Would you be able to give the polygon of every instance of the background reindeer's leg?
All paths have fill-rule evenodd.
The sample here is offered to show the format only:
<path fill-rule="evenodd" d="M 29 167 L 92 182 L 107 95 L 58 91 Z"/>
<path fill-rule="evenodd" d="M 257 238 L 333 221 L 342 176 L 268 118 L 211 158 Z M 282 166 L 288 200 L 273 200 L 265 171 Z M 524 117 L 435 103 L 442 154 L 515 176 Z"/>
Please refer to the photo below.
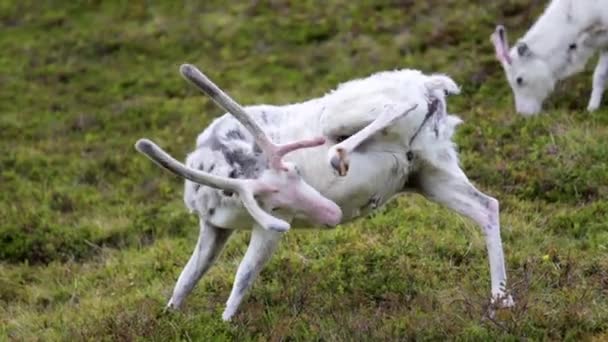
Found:
<path fill-rule="evenodd" d="M 198 242 L 190 259 L 180 275 L 174 289 L 173 294 L 167 306 L 169 309 L 178 309 L 183 300 L 192 290 L 200 278 L 204 275 L 214 262 L 220 253 L 233 230 L 219 228 L 201 220 L 201 225 Z"/>
<path fill-rule="evenodd" d="M 493 301 L 500 300 L 499 304 L 503 306 L 512 306 L 514 301 L 509 297 L 505 297 L 506 277 L 503 250 L 500 233 L 499 214 L 499 204 L 497 200 L 478 191 L 470 182 L 455 161 L 444 168 L 428 166 L 419 172 L 418 185 L 422 193 L 431 200 L 440 203 L 473 220 L 480 225 L 485 236 L 490 266 L 492 297 Z"/>
<path fill-rule="evenodd" d="M 588 111 L 594 111 L 598 109 L 601 103 L 602 96 L 605 89 L 606 82 L 608 81 L 608 51 L 603 51 L 601 54 L 596 67 L 593 75 L 592 92 L 588 107 Z"/>
<path fill-rule="evenodd" d="M 229 321 L 236 312 L 243 298 L 258 275 L 263 267 L 274 252 L 278 244 L 281 234 L 275 231 L 266 230 L 260 227 L 256 224 L 251 234 L 251 239 L 246 253 L 238 269 L 230 296 L 226 304 L 226 308 L 222 317 L 225 321 Z"/>

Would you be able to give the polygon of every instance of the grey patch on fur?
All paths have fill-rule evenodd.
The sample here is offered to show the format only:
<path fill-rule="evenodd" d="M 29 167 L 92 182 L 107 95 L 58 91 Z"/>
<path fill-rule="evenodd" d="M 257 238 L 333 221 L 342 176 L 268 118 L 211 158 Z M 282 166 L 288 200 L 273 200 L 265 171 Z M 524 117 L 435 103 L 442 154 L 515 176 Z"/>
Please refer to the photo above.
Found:
<path fill-rule="evenodd" d="M 206 147 L 212 150 L 213 151 L 220 151 L 224 148 L 224 144 L 222 143 L 218 137 L 219 136 L 217 131 L 219 125 L 213 125 L 212 127 L 211 125 L 212 132 L 207 136 L 209 137 L 205 140 L 201 141 L 197 148 Z"/>
<path fill-rule="evenodd" d="M 441 114 L 445 112 L 445 109 L 442 101 L 436 98 L 433 98 L 429 106 L 430 108 L 433 112 L 432 116 L 434 116 L 434 123 L 433 130 L 437 139 L 439 136 L 439 132 L 438 128 L 439 124 L 439 120 L 443 117 L 442 116 Z"/>
<path fill-rule="evenodd" d="M 407 151 L 406 156 L 407 160 L 411 162 L 414 158 L 414 153 L 410 150 L 411 151 Z"/>
<path fill-rule="evenodd" d="M 431 98 L 429 103 L 428 104 L 428 112 L 432 114 L 431 115 L 435 113 L 438 108 L 439 104 L 440 101 L 436 98 L 435 97 Z"/>
<path fill-rule="evenodd" d="M 428 111 L 419 127 L 418 128 L 410 139 L 409 146 L 411 146 L 413 142 L 430 118 L 438 112 L 438 109 L 442 108 L 442 102 L 435 97 L 430 97 L 428 104 Z M 436 123 L 433 129 L 438 138 L 438 128 Z"/>
<path fill-rule="evenodd" d="M 262 111 L 261 115 L 262 121 L 266 124 L 268 124 L 268 120 L 267 113 L 266 111 Z"/>
<path fill-rule="evenodd" d="M 209 142 L 207 142 L 209 146 L 210 149 L 214 151 L 220 151 L 224 149 L 225 147 L 216 135 L 214 135 L 216 134 L 212 135 Z"/>
<path fill-rule="evenodd" d="M 257 156 L 245 153 L 243 150 L 231 150 L 223 149 L 222 152 L 228 164 L 235 168 L 231 172 L 235 177 L 230 178 L 257 178 L 260 174 L 262 170 L 260 163 L 260 158 Z"/>
<path fill-rule="evenodd" d="M 369 206 L 372 210 L 377 208 L 380 202 L 381 198 L 377 195 L 373 195 L 368 201 L 368 202 L 365 207 Z"/>
<path fill-rule="evenodd" d="M 227 132 L 226 137 L 230 139 L 240 140 L 244 140 L 245 138 L 245 137 L 241 131 L 237 129 L 234 129 Z"/>
<path fill-rule="evenodd" d="M 260 148 L 257 143 L 256 145 L 254 142 L 253 146 L 253 150 L 255 154 L 261 154 L 262 152 L 261 148 Z"/>
<path fill-rule="evenodd" d="M 225 161 L 232 169 L 228 176 L 231 178 L 257 178 L 263 170 L 265 166 L 265 160 L 262 152 L 257 145 L 253 145 L 254 152 L 238 148 L 230 141 L 237 140 L 247 140 L 245 134 L 240 128 L 236 127 L 227 131 L 224 136 L 228 141 L 219 138 L 216 129 L 210 134 L 208 139 L 201 143 L 200 148 L 205 147 L 217 152 L 221 152 Z M 216 164 L 212 164 L 207 172 L 212 172 Z"/>
<path fill-rule="evenodd" d="M 474 190 L 470 190 L 469 193 L 471 195 L 478 200 L 480 204 L 486 208 L 490 209 L 490 201 L 488 198 L 477 191 Z"/>
<path fill-rule="evenodd" d="M 242 279 L 242 283 L 241 281 L 239 285 L 238 291 L 240 294 L 244 293 L 247 289 L 252 281 L 253 275 L 253 270 L 251 269 L 249 269 L 244 275 Z"/>

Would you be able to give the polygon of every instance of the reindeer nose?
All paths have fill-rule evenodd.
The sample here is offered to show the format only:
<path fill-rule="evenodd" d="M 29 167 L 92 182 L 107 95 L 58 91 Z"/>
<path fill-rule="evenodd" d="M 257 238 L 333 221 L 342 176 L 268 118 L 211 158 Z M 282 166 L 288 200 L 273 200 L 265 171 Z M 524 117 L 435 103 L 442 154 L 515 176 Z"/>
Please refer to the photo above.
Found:
<path fill-rule="evenodd" d="M 333 169 L 337 172 L 339 176 L 344 177 L 348 172 L 349 168 L 349 164 L 346 158 L 345 152 L 341 149 L 337 149 L 335 155 L 330 159 L 330 163 Z"/>
<path fill-rule="evenodd" d="M 341 208 L 334 203 L 332 203 L 332 204 L 326 211 L 326 219 L 324 223 L 328 225 L 330 227 L 334 227 L 340 223 L 342 219 L 342 215 L 343 215 Z"/>
<path fill-rule="evenodd" d="M 323 197 L 321 200 L 316 201 L 314 210 L 313 211 L 313 215 L 309 215 L 309 217 L 313 217 L 313 220 L 317 223 L 322 225 L 328 228 L 332 228 L 338 225 L 342 220 L 342 216 L 343 214 L 341 208 L 333 201 Z"/>

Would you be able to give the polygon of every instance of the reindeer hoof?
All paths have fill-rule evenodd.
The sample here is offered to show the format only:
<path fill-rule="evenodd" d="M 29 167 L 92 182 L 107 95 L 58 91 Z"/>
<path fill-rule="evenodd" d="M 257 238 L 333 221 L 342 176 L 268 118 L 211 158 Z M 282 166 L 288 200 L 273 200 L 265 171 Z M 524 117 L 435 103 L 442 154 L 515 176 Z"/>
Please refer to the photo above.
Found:
<path fill-rule="evenodd" d="M 599 103 L 595 103 L 591 102 L 591 104 L 590 102 L 587 108 L 587 111 L 591 113 L 592 112 L 596 111 L 599 107 Z"/>
<path fill-rule="evenodd" d="M 269 226 L 268 229 L 272 231 L 280 232 L 281 233 L 285 232 L 289 230 L 289 227 L 279 226 Z"/>
<path fill-rule="evenodd" d="M 282 233 L 287 231 L 290 229 L 290 225 L 286 222 L 275 222 L 277 223 L 272 223 L 264 227 L 268 230 L 273 231 L 274 231 Z"/>
<path fill-rule="evenodd" d="M 178 311 L 180 309 L 179 306 L 179 305 L 174 304 L 173 301 L 169 301 L 169 302 L 165 307 L 163 311 L 163 313 L 166 313 Z"/>
<path fill-rule="evenodd" d="M 491 303 L 493 305 L 497 308 L 499 309 L 503 309 L 510 308 L 515 306 L 515 303 L 511 295 L 502 294 L 499 294 L 492 296 Z"/>
<path fill-rule="evenodd" d="M 222 320 L 225 322 L 231 322 L 233 317 L 235 313 L 234 310 L 228 310 L 228 308 L 223 312 L 222 316 Z"/>
<path fill-rule="evenodd" d="M 339 176 L 343 177 L 347 175 L 349 168 L 349 164 L 346 158 L 345 152 L 341 149 L 337 149 L 336 151 L 336 155 L 335 155 L 330 159 L 330 163 L 333 169 L 337 172 Z"/>

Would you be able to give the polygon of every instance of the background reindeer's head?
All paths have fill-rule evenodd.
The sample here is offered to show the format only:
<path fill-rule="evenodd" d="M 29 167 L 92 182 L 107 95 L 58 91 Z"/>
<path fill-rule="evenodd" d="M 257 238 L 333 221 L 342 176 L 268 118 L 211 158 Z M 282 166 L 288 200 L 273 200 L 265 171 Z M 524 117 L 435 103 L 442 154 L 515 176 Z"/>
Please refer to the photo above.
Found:
<path fill-rule="evenodd" d="M 529 115 L 536 114 L 541 110 L 543 102 L 553 90 L 557 80 L 548 63 L 543 59 L 538 57 L 529 47 L 526 43 L 522 42 L 517 43 L 510 51 L 506 31 L 503 26 L 498 26 L 491 37 L 496 52 L 496 56 L 502 65 L 511 88 L 512 88 L 515 100 L 516 109 L 518 113 Z"/>
<path fill-rule="evenodd" d="M 553 90 L 557 81 L 583 70 L 587 62 L 594 53 L 593 47 L 601 37 L 597 32 L 590 31 L 578 32 L 561 32 L 557 43 L 550 44 L 544 42 L 547 46 L 543 47 L 542 51 L 534 51 L 527 42 L 520 41 L 510 49 L 505 28 L 497 25 L 495 32 L 490 36 L 495 48 L 496 56 L 505 71 L 506 77 L 513 91 L 517 112 L 526 115 L 537 114 L 542 108 L 542 104 Z"/>

